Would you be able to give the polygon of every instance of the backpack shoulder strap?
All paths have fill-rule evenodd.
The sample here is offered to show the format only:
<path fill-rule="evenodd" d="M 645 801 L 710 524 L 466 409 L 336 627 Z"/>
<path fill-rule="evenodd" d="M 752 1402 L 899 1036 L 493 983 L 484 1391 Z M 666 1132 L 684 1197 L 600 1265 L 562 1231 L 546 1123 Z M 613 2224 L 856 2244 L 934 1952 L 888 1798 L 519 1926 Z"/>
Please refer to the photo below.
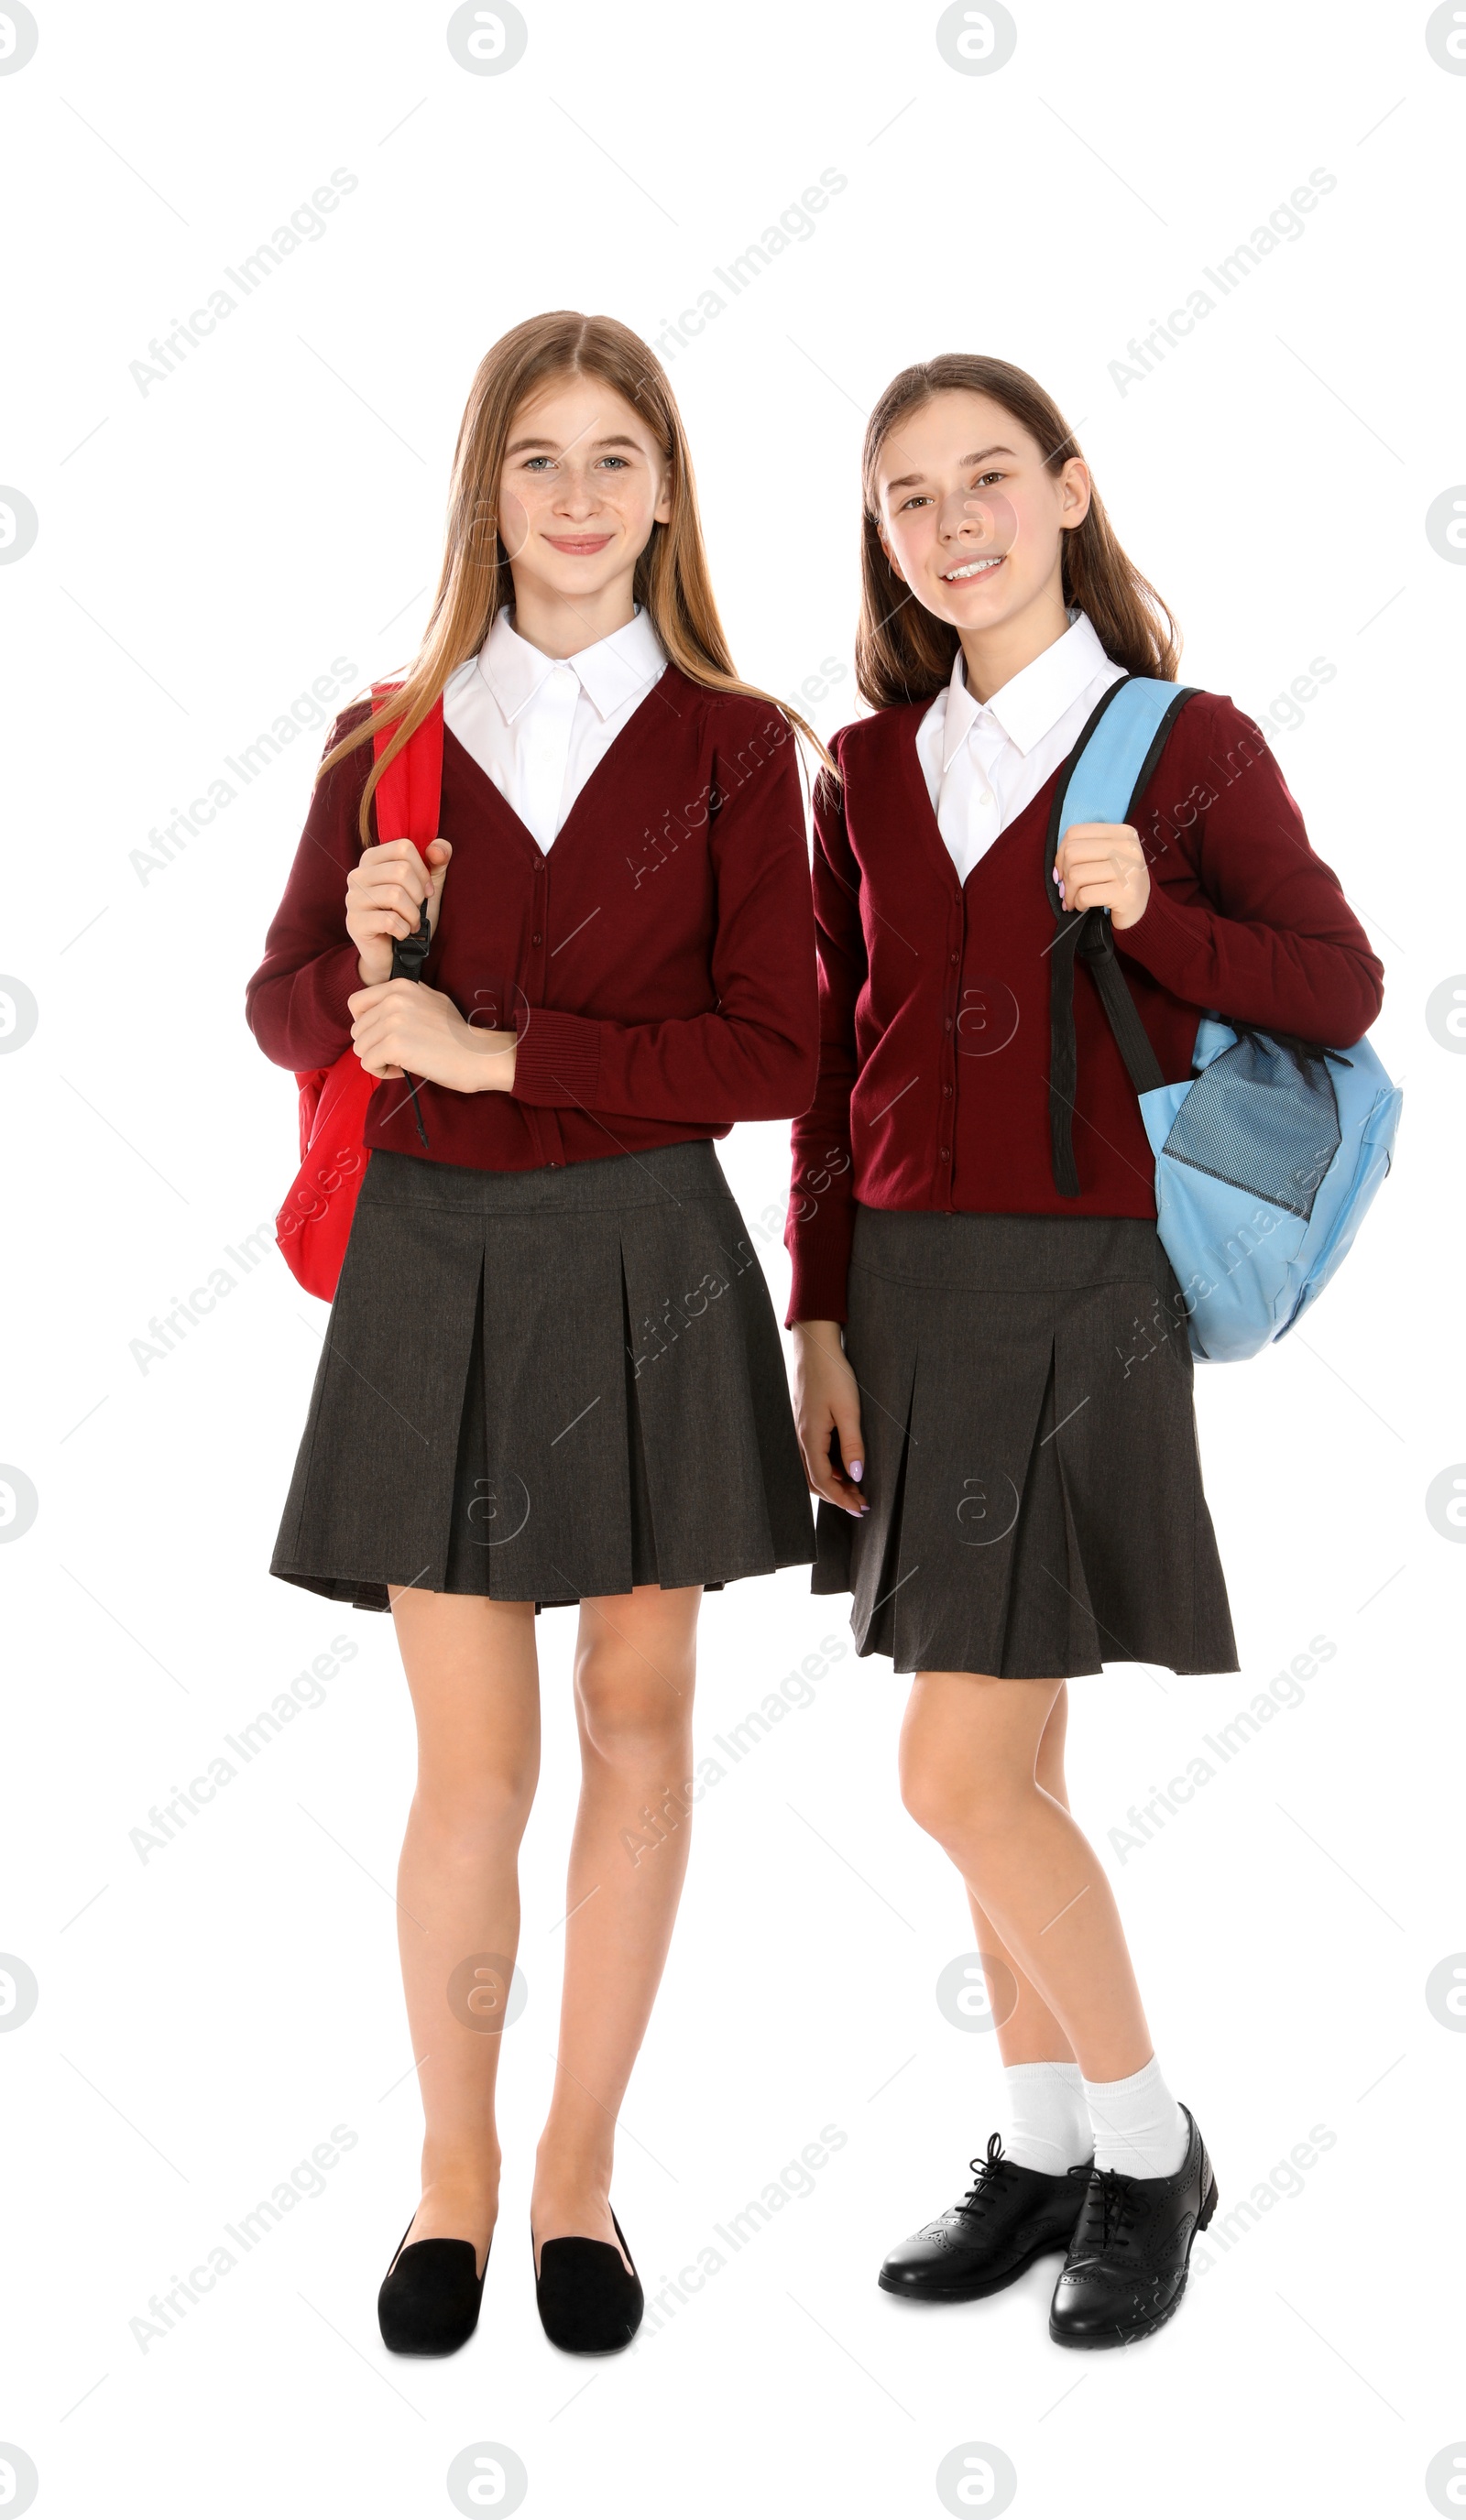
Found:
<path fill-rule="evenodd" d="M 1133 675 L 1117 682 L 1103 695 L 1059 775 L 1050 819 L 1050 835 L 1055 848 L 1066 828 L 1081 822 L 1126 823 L 1153 772 L 1176 715 L 1194 689 Z M 1052 849 L 1045 873 L 1051 885 Z M 1060 905 L 1055 891 L 1050 897 L 1056 912 Z"/>
<path fill-rule="evenodd" d="M 1101 910 L 1066 913 L 1053 878 L 1053 862 L 1064 832 L 1077 822 L 1127 823 L 1160 758 L 1172 724 L 1194 689 L 1144 677 L 1125 677 L 1101 697 L 1057 781 L 1046 839 L 1043 876 L 1058 928 L 1050 951 L 1050 1120 L 1052 1176 L 1062 1196 L 1079 1195 L 1071 1130 L 1077 1079 L 1073 1002 L 1074 963 L 1081 955 L 1090 970 L 1136 1094 L 1152 1090 L 1165 1080 L 1116 955 L 1110 922 Z"/>
<path fill-rule="evenodd" d="M 382 840 L 407 836 L 423 854 L 438 831 L 443 744 L 443 705 L 440 694 L 429 714 L 383 773 L 375 792 L 377 828 Z M 389 722 L 379 728 L 374 738 L 374 756 L 380 760 L 395 729 Z M 378 710 L 390 698 L 397 685 L 374 686 L 373 702 Z"/>

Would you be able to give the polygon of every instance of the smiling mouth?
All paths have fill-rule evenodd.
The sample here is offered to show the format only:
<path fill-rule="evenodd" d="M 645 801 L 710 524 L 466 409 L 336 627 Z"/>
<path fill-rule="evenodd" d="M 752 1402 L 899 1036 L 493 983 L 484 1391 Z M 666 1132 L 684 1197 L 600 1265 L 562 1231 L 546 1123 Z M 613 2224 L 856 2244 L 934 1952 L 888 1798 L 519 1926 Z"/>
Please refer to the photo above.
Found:
<path fill-rule="evenodd" d="M 544 537 L 552 547 L 572 555 L 591 554 L 603 549 L 613 537 L 609 534 L 593 534 L 587 535 L 559 537 L 551 536 Z"/>
<path fill-rule="evenodd" d="M 979 575 L 994 568 L 1007 557 L 1004 553 L 976 561 L 942 573 L 942 583 L 954 583 L 970 581 Z"/>

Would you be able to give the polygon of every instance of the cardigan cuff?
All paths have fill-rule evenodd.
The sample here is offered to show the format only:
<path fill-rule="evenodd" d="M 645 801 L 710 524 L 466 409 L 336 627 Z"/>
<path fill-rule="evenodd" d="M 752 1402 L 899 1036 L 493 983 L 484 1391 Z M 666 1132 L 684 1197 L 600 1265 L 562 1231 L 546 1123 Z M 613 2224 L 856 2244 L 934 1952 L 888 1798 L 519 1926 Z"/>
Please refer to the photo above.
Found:
<path fill-rule="evenodd" d="M 848 1317 L 848 1247 L 847 1237 L 836 1249 L 812 1249 L 796 1242 L 792 1247 L 792 1286 L 785 1326 L 792 1328 L 799 1321 L 829 1320 L 844 1324 Z"/>
<path fill-rule="evenodd" d="M 1150 975 L 1189 1004 L 1192 1000 L 1185 970 L 1197 942 L 1205 942 L 1204 922 L 1201 937 L 1189 927 L 1187 910 L 1170 901 L 1162 901 L 1160 888 L 1153 879 L 1149 897 L 1142 916 L 1125 929 L 1112 928 L 1113 941 L 1118 953 L 1130 955 Z"/>
<path fill-rule="evenodd" d="M 530 1007 L 517 1011 L 518 1043 L 513 1097 L 531 1105 L 596 1107 L 602 1029 L 600 1021 L 554 1010 Z"/>
<path fill-rule="evenodd" d="M 289 1063 L 298 1074 L 331 1064 L 352 1048 L 352 1017 L 346 1000 L 362 988 L 357 946 L 348 939 L 342 945 L 326 950 L 301 968 L 287 985 L 285 1029 L 291 1037 Z"/>

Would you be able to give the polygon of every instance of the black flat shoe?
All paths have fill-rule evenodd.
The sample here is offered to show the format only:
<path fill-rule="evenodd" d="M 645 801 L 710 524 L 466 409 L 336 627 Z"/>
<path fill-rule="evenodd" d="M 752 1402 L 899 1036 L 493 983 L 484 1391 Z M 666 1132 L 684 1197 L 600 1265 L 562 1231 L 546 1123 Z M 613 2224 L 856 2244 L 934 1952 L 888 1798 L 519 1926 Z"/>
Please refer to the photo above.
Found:
<path fill-rule="evenodd" d="M 479 2318 L 484 2274 L 478 2272 L 475 2243 L 462 2238 L 431 2237 L 398 2248 L 380 2290 L 378 2305 L 379 2325 L 385 2345 L 397 2354 L 443 2357 L 458 2351 L 474 2332 Z"/>
<path fill-rule="evenodd" d="M 1191 2249 L 1198 2231 L 1207 2229 L 1217 2203 L 1217 2189 L 1210 2159 L 1194 2118 L 1182 2103 L 1191 2138 L 1181 2168 L 1168 2179 L 1141 2179 L 1111 2171 L 1091 2170 L 1080 2213 L 1054 2294 L 1049 2322 L 1050 2338 L 1065 2345 L 1095 2349 L 1126 2345 L 1151 2334 L 1174 2314 L 1185 2289 Z"/>
<path fill-rule="evenodd" d="M 1000 2136 L 991 2135 L 985 2154 L 970 2164 L 977 2175 L 975 2185 L 955 2207 L 891 2251 L 878 2276 L 881 2289 L 910 2301 L 948 2303 L 978 2299 L 1012 2284 L 1039 2256 L 1067 2249 L 1080 2209 L 1074 2172 L 1052 2175 L 1020 2166 L 1003 2155 Z M 1077 2174 L 1087 2178 L 1090 2164 L 1084 2163 Z"/>
<path fill-rule="evenodd" d="M 630 2343 L 642 2321 L 644 2295 L 635 2270 L 628 2274 L 619 2250 L 610 2244 L 575 2235 L 548 2240 L 541 2245 L 535 2283 L 538 2314 L 546 2336 L 559 2350 L 574 2354 L 617 2353 Z M 628 2262 L 631 2255 L 613 2212 L 613 2224 Z"/>

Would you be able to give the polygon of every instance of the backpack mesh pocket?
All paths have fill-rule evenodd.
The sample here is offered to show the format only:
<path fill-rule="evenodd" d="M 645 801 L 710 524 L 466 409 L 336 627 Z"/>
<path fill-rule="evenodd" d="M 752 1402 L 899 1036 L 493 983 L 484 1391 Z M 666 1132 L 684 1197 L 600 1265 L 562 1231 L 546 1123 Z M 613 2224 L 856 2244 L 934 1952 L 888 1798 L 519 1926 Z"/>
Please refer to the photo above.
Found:
<path fill-rule="evenodd" d="M 1336 1093 L 1322 1058 L 1303 1060 L 1263 1040 L 1245 1034 L 1204 1070 L 1184 1099 L 1163 1148 L 1163 1153 L 1306 1220 L 1341 1143 Z"/>

